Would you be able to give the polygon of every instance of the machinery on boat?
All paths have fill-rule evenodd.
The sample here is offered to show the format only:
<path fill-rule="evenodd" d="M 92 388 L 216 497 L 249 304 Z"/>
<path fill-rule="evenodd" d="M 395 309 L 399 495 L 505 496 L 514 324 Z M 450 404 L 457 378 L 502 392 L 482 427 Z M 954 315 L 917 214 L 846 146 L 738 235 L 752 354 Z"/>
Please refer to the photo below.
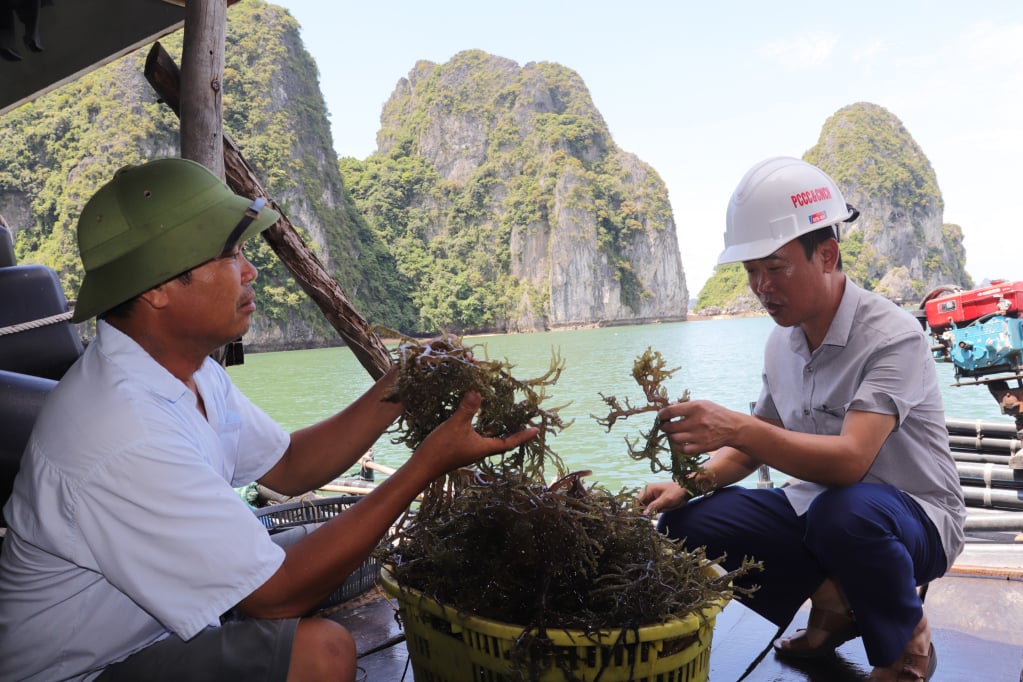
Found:
<path fill-rule="evenodd" d="M 934 352 L 936 360 L 954 363 L 957 383 L 1003 383 L 1010 379 L 1016 380 L 1018 385 L 1023 374 L 1023 319 L 1019 316 L 1023 308 L 1023 281 L 1010 282 L 998 280 L 985 287 L 967 291 L 950 288 L 941 288 L 928 295 L 922 305 L 926 325 L 935 341 Z"/>
<path fill-rule="evenodd" d="M 953 363 L 956 386 L 985 385 L 1001 407 L 1001 413 L 1014 417 L 1015 425 L 1002 422 L 947 419 L 950 446 L 957 463 L 961 482 L 968 506 L 1007 510 L 1023 510 L 1023 453 L 1020 448 L 1023 424 L 1023 281 L 997 280 L 976 289 L 964 290 L 957 287 L 939 287 L 926 296 L 915 314 L 933 339 L 932 350 L 936 361 Z M 981 523 L 993 528 L 1020 526 L 1018 520 L 1006 521 L 1003 516 L 1001 522 L 991 518 Z"/>

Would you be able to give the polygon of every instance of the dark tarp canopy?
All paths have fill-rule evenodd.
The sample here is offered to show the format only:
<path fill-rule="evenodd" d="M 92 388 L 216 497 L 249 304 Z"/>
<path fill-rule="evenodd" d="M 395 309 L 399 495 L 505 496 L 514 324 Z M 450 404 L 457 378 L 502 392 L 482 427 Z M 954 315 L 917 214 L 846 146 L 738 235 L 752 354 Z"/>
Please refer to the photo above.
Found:
<path fill-rule="evenodd" d="M 181 27 L 185 16 L 183 2 L 166 0 L 0 0 L 0 115 L 53 89 Z"/>

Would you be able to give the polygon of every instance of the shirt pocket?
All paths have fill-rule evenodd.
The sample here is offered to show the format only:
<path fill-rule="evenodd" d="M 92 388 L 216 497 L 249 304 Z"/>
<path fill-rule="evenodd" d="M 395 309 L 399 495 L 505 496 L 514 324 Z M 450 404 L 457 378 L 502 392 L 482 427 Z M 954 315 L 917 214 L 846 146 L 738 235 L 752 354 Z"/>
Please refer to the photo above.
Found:
<path fill-rule="evenodd" d="M 812 411 L 814 423 L 816 427 L 816 433 L 828 435 L 838 435 L 841 431 L 842 425 L 848 410 L 849 402 L 823 402 L 812 406 Z"/>

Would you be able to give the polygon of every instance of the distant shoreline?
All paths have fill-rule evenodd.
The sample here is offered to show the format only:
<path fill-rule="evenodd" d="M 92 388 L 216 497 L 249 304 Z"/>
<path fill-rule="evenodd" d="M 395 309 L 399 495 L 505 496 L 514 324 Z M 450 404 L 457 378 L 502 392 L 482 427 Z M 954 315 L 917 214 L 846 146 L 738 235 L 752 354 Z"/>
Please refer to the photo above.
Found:
<path fill-rule="evenodd" d="M 617 327 L 668 324 L 683 322 L 698 322 L 727 319 L 740 319 L 756 317 L 766 317 L 766 313 L 755 312 L 736 314 L 725 314 L 705 315 L 689 312 L 685 318 L 676 319 L 625 321 L 610 323 L 605 321 L 558 326 L 540 330 L 481 332 L 477 333 L 455 334 L 458 338 L 471 339 L 501 336 L 512 334 L 535 334 Z M 246 353 L 265 353 L 347 346 L 340 338 L 337 342 L 319 345 L 305 344 L 297 344 L 293 346 L 274 348 L 242 341 Z M 402 338 L 392 337 L 379 337 L 384 346 L 396 345 L 402 342 Z M 436 334 L 412 337 L 417 340 L 426 340 L 441 336 L 443 331 Z"/>

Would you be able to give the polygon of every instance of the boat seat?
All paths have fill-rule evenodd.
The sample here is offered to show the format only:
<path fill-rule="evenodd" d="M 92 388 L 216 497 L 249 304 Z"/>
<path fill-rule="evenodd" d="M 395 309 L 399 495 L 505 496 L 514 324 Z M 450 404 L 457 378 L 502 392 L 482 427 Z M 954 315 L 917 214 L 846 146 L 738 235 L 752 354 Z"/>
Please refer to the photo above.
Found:
<path fill-rule="evenodd" d="M 9 229 L 0 226 L 0 526 L 5 526 L 2 516 L 2 507 L 9 497 L 25 446 L 45 398 L 63 375 L 82 353 L 84 348 L 76 329 L 69 321 L 69 306 L 55 272 L 46 266 L 34 264 L 18 265 L 13 248 L 13 240 Z M 59 316 L 57 323 L 42 324 L 38 321 Z"/>
<path fill-rule="evenodd" d="M 69 306 L 56 273 L 46 266 L 35 264 L 18 265 L 14 251 L 13 235 L 8 229 L 0 224 L 0 299 L 3 303 L 0 307 L 0 369 L 58 380 L 84 350 L 79 334 L 68 318 Z"/>
<path fill-rule="evenodd" d="M 59 319 L 55 322 L 9 333 L 6 329 L 32 324 L 61 315 L 67 316 L 69 306 L 55 272 L 46 266 L 35 264 L 0 267 L 0 327 L 5 330 L 0 336 L 0 370 L 4 370 L 58 380 L 82 353 L 84 348 L 76 327 L 67 319 Z"/>
<path fill-rule="evenodd" d="M 2 507 L 10 496 L 14 479 L 20 465 L 20 461 L 33 426 L 47 396 L 57 383 L 56 380 L 13 372 L 0 370 L 0 434 L 4 434 L 0 441 L 0 525 L 7 526 L 2 516 Z"/>

